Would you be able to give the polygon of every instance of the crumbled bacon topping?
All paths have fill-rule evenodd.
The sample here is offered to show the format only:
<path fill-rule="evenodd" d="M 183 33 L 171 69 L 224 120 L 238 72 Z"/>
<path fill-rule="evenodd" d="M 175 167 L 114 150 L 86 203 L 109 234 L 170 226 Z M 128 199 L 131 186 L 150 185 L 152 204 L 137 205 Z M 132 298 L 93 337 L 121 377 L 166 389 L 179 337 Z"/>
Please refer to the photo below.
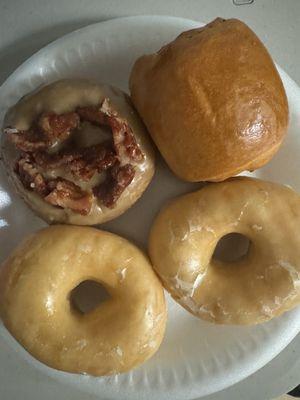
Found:
<path fill-rule="evenodd" d="M 29 154 L 23 154 L 17 162 L 15 168 L 16 172 L 19 176 L 22 183 L 28 190 L 32 190 L 42 196 L 46 195 L 48 191 L 47 189 L 47 185 L 43 177 L 34 164 Z"/>
<path fill-rule="evenodd" d="M 64 208 L 68 208 L 83 215 L 89 214 L 92 204 L 92 200 L 91 195 L 84 191 L 77 185 L 67 180 L 60 178 L 56 179 L 48 182 L 48 186 L 50 193 L 43 199 L 47 202 L 55 206 L 58 206 Z"/>
<path fill-rule="evenodd" d="M 79 151 L 77 155 L 74 150 L 74 152 L 69 154 L 68 152 L 63 153 L 63 152 L 51 154 L 41 151 L 40 152 L 36 152 L 32 153 L 32 156 L 36 164 L 43 169 L 56 169 L 65 166 L 69 164 L 75 159 L 79 158 L 80 156 Z"/>
<path fill-rule="evenodd" d="M 115 153 L 111 146 L 107 144 L 99 144 L 97 145 L 91 146 L 83 149 L 81 155 L 80 161 L 82 162 L 82 168 L 78 168 L 77 176 L 78 176 L 84 179 L 86 173 L 88 176 L 89 174 L 93 175 L 93 173 L 97 171 L 99 173 L 105 171 L 111 167 L 117 162 L 117 158 Z M 76 165 L 74 165 L 74 169 L 77 169 Z"/>
<path fill-rule="evenodd" d="M 47 143 L 41 139 L 40 135 L 38 135 L 36 131 L 32 130 L 24 131 L 19 131 L 13 128 L 6 128 L 3 133 L 7 134 L 11 142 L 20 150 L 26 152 L 31 152 L 36 151 L 43 150 L 47 148 Z"/>
<path fill-rule="evenodd" d="M 85 120 L 98 125 L 105 125 L 111 128 L 113 136 L 114 145 L 120 162 L 124 163 L 130 163 L 131 161 L 138 162 L 143 159 L 143 155 L 137 144 L 131 128 L 126 120 L 118 116 L 115 111 L 111 108 L 108 100 L 106 98 L 99 107 L 92 106 L 86 107 L 77 108 L 78 115 Z"/>
<path fill-rule="evenodd" d="M 131 130 L 129 126 L 125 120 L 114 116 L 108 117 L 110 126 L 112 130 L 114 143 L 115 148 L 120 160 L 129 163 L 132 161 L 138 162 L 142 160 L 143 156 L 141 151 L 137 145 Z"/>
<path fill-rule="evenodd" d="M 43 152 L 38 152 L 33 154 L 36 164 L 43 168 L 54 169 L 62 167 L 67 167 L 74 176 L 85 181 L 89 181 L 96 172 L 100 173 L 113 166 L 117 159 L 115 154 L 112 148 L 105 144 L 100 144 L 85 148 L 81 150 L 64 150 L 55 154 L 51 154 Z"/>
<path fill-rule="evenodd" d="M 58 115 L 52 112 L 48 113 L 43 113 L 38 120 L 37 124 L 34 124 L 28 131 L 18 131 L 17 129 L 8 127 L 4 130 L 6 134 L 8 134 L 10 139 L 19 150 L 26 152 L 32 152 L 46 149 L 55 143 L 65 141 L 71 133 L 71 131 L 79 126 L 80 118 L 75 112 Z"/>
<path fill-rule="evenodd" d="M 107 125 L 106 116 L 102 111 L 101 113 L 101 106 L 89 106 L 85 107 L 78 107 L 76 111 L 82 120 L 87 121 L 93 124 L 98 125 Z"/>
<path fill-rule="evenodd" d="M 132 163 L 140 162 L 144 156 L 136 142 L 133 132 L 127 121 L 119 116 L 111 107 L 108 99 L 104 99 L 102 103 L 98 106 L 78 107 L 75 111 L 58 115 L 53 112 L 42 113 L 36 122 L 26 131 L 19 131 L 14 128 L 6 128 L 5 131 L 14 145 L 23 152 L 16 164 L 15 170 L 24 186 L 42 196 L 46 202 L 58 207 L 69 208 L 76 212 L 86 215 L 90 212 L 92 201 L 91 195 L 72 182 L 62 178 L 46 180 L 42 172 L 61 168 L 65 171 L 71 172 L 74 177 L 84 181 L 89 181 L 96 172 L 101 173 L 106 171 L 106 178 L 103 183 L 93 188 L 94 195 L 107 207 L 112 209 L 125 189 L 131 182 L 135 174 L 135 170 Z M 80 121 L 87 121 L 91 124 L 110 127 L 112 134 L 112 141 L 95 145 L 85 148 L 71 148 L 70 141 L 66 142 L 73 130 L 80 126 Z M 54 153 L 48 152 L 51 146 L 58 143 L 62 144 L 63 148 Z"/>
<path fill-rule="evenodd" d="M 73 112 L 66 113 L 58 115 L 53 112 L 49 112 L 47 113 L 43 113 L 40 117 L 37 124 L 43 136 L 48 144 L 52 144 L 58 141 L 63 141 L 67 139 L 72 131 L 74 129 L 78 127 L 80 122 L 80 119 L 77 113 Z"/>
<path fill-rule="evenodd" d="M 109 171 L 110 173 L 106 181 L 98 186 L 94 187 L 93 191 L 96 197 L 100 199 L 107 208 L 112 208 L 123 192 L 128 185 L 130 184 L 134 177 L 135 171 L 132 165 L 128 164 L 122 166 L 116 165 Z"/>
<path fill-rule="evenodd" d="M 91 196 L 86 192 L 82 191 L 80 187 L 69 181 L 61 178 L 46 181 L 38 169 L 31 156 L 24 153 L 16 163 L 16 171 L 24 187 L 38 194 L 44 198 L 44 200 L 53 205 L 65 208 L 69 208 L 84 215 L 88 214 L 91 208 L 92 202 Z"/>

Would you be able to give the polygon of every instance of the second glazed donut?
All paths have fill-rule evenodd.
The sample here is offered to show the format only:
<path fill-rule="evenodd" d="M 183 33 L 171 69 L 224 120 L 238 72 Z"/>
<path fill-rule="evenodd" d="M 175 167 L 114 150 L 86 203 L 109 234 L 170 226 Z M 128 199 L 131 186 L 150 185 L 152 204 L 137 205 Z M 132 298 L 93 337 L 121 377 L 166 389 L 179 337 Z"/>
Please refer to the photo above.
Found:
<path fill-rule="evenodd" d="M 155 269 L 173 298 L 189 311 L 195 315 L 211 322 L 226 324 L 254 324 L 266 321 L 296 306 L 300 301 L 300 196 L 290 188 L 273 183 L 242 177 L 229 180 L 219 184 L 211 184 L 196 192 L 178 198 L 161 211 L 154 223 L 150 234 L 149 251 Z M 228 263 L 222 262 L 212 257 L 218 241 L 224 236 L 235 231 L 250 238 L 251 244 L 246 256 L 237 261 Z"/>

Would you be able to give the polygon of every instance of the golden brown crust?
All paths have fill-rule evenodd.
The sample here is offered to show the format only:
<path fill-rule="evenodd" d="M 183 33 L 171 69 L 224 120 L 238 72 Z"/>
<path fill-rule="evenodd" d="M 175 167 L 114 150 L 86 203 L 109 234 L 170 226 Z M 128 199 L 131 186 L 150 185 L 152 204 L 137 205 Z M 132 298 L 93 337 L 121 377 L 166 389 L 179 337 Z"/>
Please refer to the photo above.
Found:
<path fill-rule="evenodd" d="M 94 228 L 57 225 L 44 229 L 29 237 L 16 249 L 1 267 L 0 280 L 0 315 L 5 326 L 22 346 L 36 358 L 51 367 L 68 372 L 83 373 L 100 376 L 128 371 L 151 357 L 157 350 L 163 338 L 166 322 L 166 309 L 162 285 L 153 271 L 149 260 L 139 249 L 123 238 Z M 70 300 L 70 292 L 85 280 L 92 280 L 102 284 L 110 294 L 110 298 L 88 313 L 82 314 L 72 307 Z"/>
<path fill-rule="evenodd" d="M 175 174 L 186 181 L 216 181 L 223 180 L 244 170 L 254 170 L 269 161 L 278 149 L 286 133 L 288 121 L 288 104 L 283 85 L 275 66 L 267 50 L 255 34 L 243 23 L 235 19 L 224 20 L 218 19 L 204 27 L 185 32 L 157 53 L 139 58 L 132 69 L 130 80 L 130 88 L 133 102 L 143 119 L 151 135 L 168 164 Z"/>
<path fill-rule="evenodd" d="M 244 177 L 237 177 L 218 184 L 209 184 L 199 191 L 175 199 L 160 212 L 151 229 L 149 244 L 149 253 L 154 267 L 172 297 L 195 316 L 215 323 L 226 324 L 255 324 L 267 321 L 300 304 L 300 231 L 300 196 L 291 189 L 277 184 Z M 223 262 L 212 257 L 218 241 L 224 236 L 235 231 L 249 238 L 251 242 L 247 255 L 234 262 Z"/>

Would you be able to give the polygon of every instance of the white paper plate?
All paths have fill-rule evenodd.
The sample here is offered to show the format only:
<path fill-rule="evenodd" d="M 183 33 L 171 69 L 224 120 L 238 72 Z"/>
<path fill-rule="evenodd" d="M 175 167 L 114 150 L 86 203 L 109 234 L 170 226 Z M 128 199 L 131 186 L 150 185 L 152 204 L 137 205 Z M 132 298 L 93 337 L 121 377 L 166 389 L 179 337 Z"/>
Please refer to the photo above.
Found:
<path fill-rule="evenodd" d="M 239 381 L 259 369 L 273 358 L 293 339 L 300 329 L 300 309 L 298 308 L 271 322 L 254 327 L 224 327 L 210 324 L 194 318 L 168 297 L 169 317 L 165 339 L 158 353 L 148 362 L 141 367 L 127 374 L 106 378 L 97 378 L 68 374 L 53 370 L 36 361 L 19 346 L 4 328 L 0 325 L 0 367 L 4 369 L 6 365 L 1 353 L 2 346 L 9 346 L 16 365 L 21 358 L 28 360 L 26 368 L 37 368 L 52 378 L 79 388 L 87 393 L 97 394 L 101 399 L 121 399 L 136 400 L 193 399 L 225 388 Z M 0 88 L 0 117 L 1 121 L 7 108 L 14 103 L 23 95 L 40 85 L 64 77 L 85 77 L 110 83 L 126 90 L 129 73 L 134 60 L 142 54 L 155 51 L 182 31 L 201 25 L 197 22 L 178 18 L 152 16 L 123 18 L 92 25 L 63 37 L 40 51 L 20 66 Z M 178 181 L 159 158 L 155 178 L 141 200 L 120 218 L 101 227 L 129 238 L 145 248 L 149 229 L 153 218 L 165 200 L 198 187 Z M 279 68 L 288 95 L 291 119 L 288 137 L 280 151 L 268 165 L 254 174 L 259 177 L 291 185 L 300 192 L 300 88 Z M 32 213 L 14 193 L 7 181 L 4 171 L 0 169 L 0 255 L 1 261 L 26 234 L 45 225 L 36 217 Z"/>

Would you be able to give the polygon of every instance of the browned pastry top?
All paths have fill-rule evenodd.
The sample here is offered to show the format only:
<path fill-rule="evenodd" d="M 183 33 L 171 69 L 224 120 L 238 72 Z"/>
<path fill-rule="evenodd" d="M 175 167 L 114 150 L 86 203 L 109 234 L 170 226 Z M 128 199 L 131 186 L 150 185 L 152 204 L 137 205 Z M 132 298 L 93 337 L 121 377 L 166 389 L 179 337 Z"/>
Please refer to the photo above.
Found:
<path fill-rule="evenodd" d="M 177 176 L 189 181 L 221 180 L 245 170 L 253 170 L 265 164 L 278 149 L 285 135 L 288 122 L 288 105 L 283 85 L 273 62 L 266 48 L 248 26 L 236 19 L 223 20 L 219 18 L 204 27 L 184 32 L 172 42 L 164 47 L 157 53 L 139 58 L 134 65 L 130 79 L 130 88 L 133 101 L 164 158 Z"/>

